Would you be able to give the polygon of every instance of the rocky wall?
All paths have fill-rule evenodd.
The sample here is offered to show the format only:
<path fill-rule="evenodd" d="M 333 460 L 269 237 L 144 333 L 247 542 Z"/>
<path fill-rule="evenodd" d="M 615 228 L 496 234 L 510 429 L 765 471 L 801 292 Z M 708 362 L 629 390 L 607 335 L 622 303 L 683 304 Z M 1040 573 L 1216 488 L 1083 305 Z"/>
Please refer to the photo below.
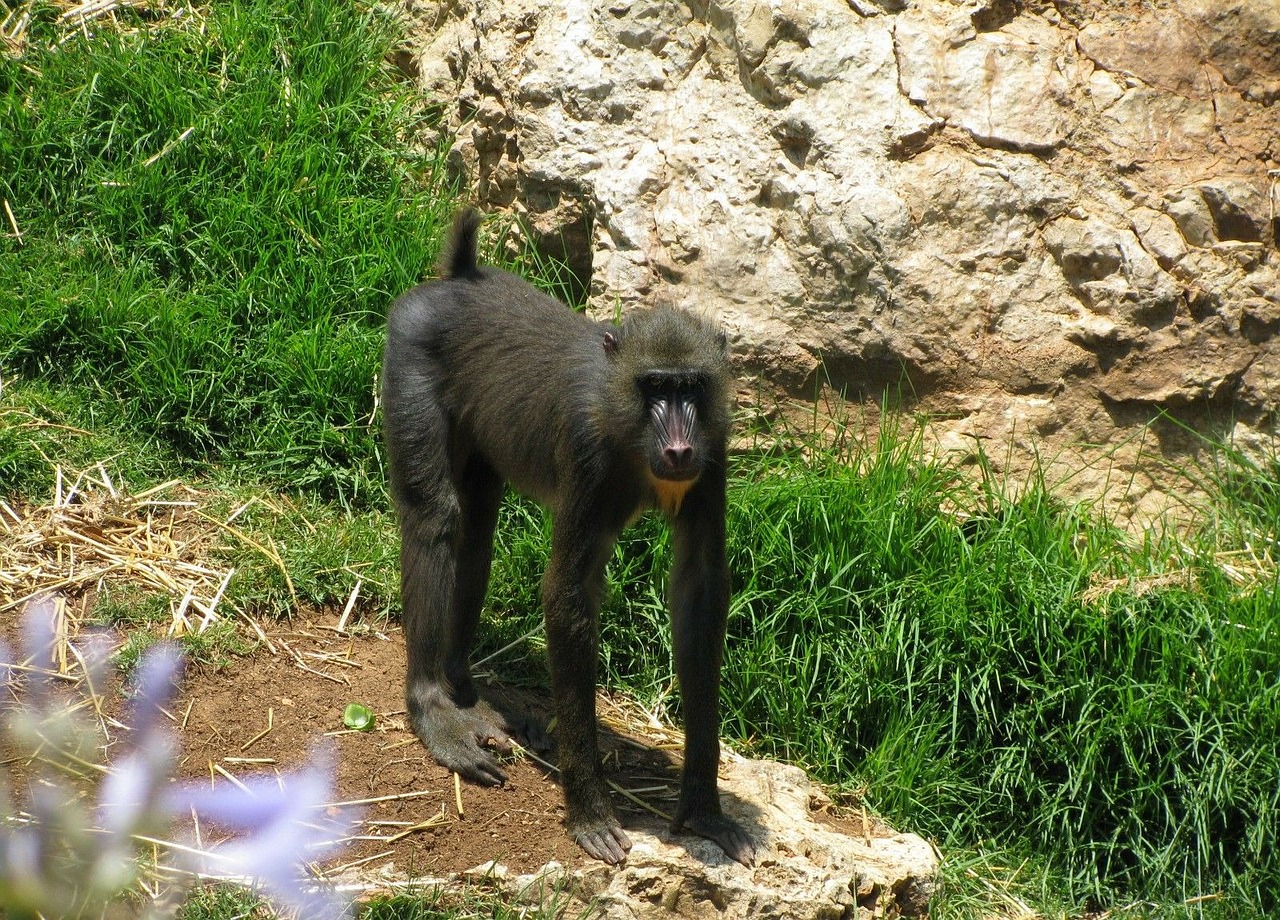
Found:
<path fill-rule="evenodd" d="M 1198 431 L 1258 451 L 1272 447 L 1280 402 L 1280 286 L 1277 282 L 1276 170 L 1280 164 L 1280 4 L 1273 0 L 685 0 L 452 0 L 442 3 L 409 0 L 416 33 L 408 57 L 423 93 L 447 106 L 453 162 L 484 208 L 513 212 L 539 248 L 569 262 L 599 315 L 664 301 L 706 312 L 728 328 L 742 373 L 794 397 L 811 397 L 818 382 L 873 403 L 889 392 L 933 413 L 938 446 L 972 458 L 979 447 L 1015 476 L 1038 454 L 1070 495 L 1106 496 L 1119 516 L 1156 512 L 1189 485 L 1167 471 L 1204 453 Z"/>

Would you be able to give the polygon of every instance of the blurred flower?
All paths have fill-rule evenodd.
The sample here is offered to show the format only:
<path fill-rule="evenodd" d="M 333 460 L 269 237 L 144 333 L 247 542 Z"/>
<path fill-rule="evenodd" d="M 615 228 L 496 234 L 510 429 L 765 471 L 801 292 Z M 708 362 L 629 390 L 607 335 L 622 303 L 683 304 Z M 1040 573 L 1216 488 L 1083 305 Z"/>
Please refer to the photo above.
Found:
<path fill-rule="evenodd" d="M 7 757 L 29 766 L 25 812 L 17 808 L 5 773 L 0 773 L 0 917 L 100 917 L 128 911 L 120 896 L 137 880 L 139 841 L 161 839 L 177 822 L 195 819 L 231 834 L 223 844 L 205 851 L 185 846 L 180 867 L 188 872 L 257 883 L 279 905 L 307 918 L 343 917 L 345 902 L 305 877 L 304 864 L 322 858 L 349 832 L 355 813 L 321 807 L 333 798 L 333 751 L 315 751 L 309 768 L 276 778 L 249 779 L 243 789 L 230 785 L 216 789 L 170 784 L 177 746 L 165 712 L 181 675 L 181 653 L 166 644 L 150 649 L 138 667 L 125 737 L 110 769 L 102 764 L 102 738 L 86 715 L 83 696 L 101 689 L 106 672 L 107 644 L 87 635 L 77 643 L 76 657 L 84 662 L 85 675 L 75 694 L 60 693 L 55 665 L 55 608 L 50 600 L 29 603 L 22 625 L 24 657 L 20 662 L 0 643 L 0 716 Z M 151 906 L 150 916 L 171 915 L 179 899 L 165 898 Z"/>
<path fill-rule="evenodd" d="M 312 749 L 311 766 L 279 782 L 263 777 L 245 783 L 245 789 L 230 787 L 212 790 L 202 786 L 173 790 L 170 801 L 174 811 L 190 810 L 201 820 L 243 834 L 236 842 L 217 847 L 204 862 L 203 872 L 208 875 L 253 877 L 276 902 L 297 908 L 299 918 L 325 918 L 341 916 L 344 906 L 332 892 L 313 883 L 308 885 L 299 871 L 299 862 L 320 860 L 338 847 L 338 841 L 349 833 L 350 819 L 326 813 L 325 805 L 333 800 L 333 782 L 336 764 L 331 747 Z"/>

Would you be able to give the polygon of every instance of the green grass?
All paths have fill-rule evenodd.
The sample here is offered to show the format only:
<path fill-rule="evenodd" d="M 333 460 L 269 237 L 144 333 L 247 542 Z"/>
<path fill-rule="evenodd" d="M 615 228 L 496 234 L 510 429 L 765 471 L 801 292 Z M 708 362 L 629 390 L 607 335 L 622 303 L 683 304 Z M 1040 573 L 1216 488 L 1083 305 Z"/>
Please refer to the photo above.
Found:
<path fill-rule="evenodd" d="M 353 915 L 362 920 L 517 920 L 566 917 L 558 893 L 550 892 L 544 904 L 532 908 L 524 904 L 511 904 L 492 893 L 478 888 L 447 892 L 435 887 L 424 887 L 421 892 L 403 895 L 375 897 L 360 905 Z M 244 889 L 226 885 L 210 885 L 196 888 L 178 913 L 179 920 L 267 920 L 275 916 L 268 904 Z"/>
<path fill-rule="evenodd" d="M 415 110 L 382 58 L 393 37 L 387 22 L 350 4 L 296 0 L 215 4 L 203 11 L 209 21 L 124 31 L 103 26 L 91 40 L 76 36 L 58 49 L 52 9 L 38 14 L 22 58 L 0 58 L 0 193 L 13 209 L 25 239 L 0 259 L 0 290 L 17 301 L 0 312 L 0 361 L 11 375 L 79 389 L 107 423 L 156 441 L 182 458 L 235 462 L 277 482 L 289 482 L 349 502 L 381 501 L 381 476 L 370 425 L 384 314 L 392 296 L 424 277 L 454 198 L 442 176 L 439 156 L 411 154 L 402 142 L 429 127 L 429 112 Z"/>
<path fill-rule="evenodd" d="M 1124 535 L 1088 508 L 1066 506 L 1034 475 L 1011 499 L 994 476 L 976 481 L 928 458 L 906 422 L 868 437 L 852 429 L 830 449 L 756 451 L 733 459 L 729 529 L 734 588 L 723 695 L 726 735 L 744 749 L 797 762 L 908 828 L 936 837 L 948 856 L 935 917 L 975 917 L 1020 898 L 1050 914 L 1100 904 L 1122 916 L 1265 917 L 1280 909 L 1280 603 L 1277 590 L 1280 465 L 1226 450 L 1188 476 L 1215 489 L 1191 534 Z M 189 25 L 135 18 L 62 43 L 50 9 L 39 8 L 24 54 L 0 59 L 0 187 L 24 233 L 0 247 L 0 498 L 46 500 L 58 475 L 101 463 L 135 491 L 178 475 L 215 495 L 214 518 L 248 505 L 210 552 L 236 573 L 225 599 L 257 617 L 343 604 L 359 580 L 364 617 L 396 614 L 395 527 L 387 510 L 373 399 L 385 311 L 393 295 L 426 275 L 454 200 L 438 151 L 408 144 L 429 135 L 433 118 L 382 61 L 395 35 L 390 23 L 347 2 L 217 3 Z M 604 680 L 678 716 L 663 592 L 669 548 L 661 523 L 647 519 L 625 534 L 613 561 L 601 629 Z M 538 598 L 549 524 L 533 504 L 511 500 L 503 508 L 487 615 L 477 656 L 506 679 L 546 682 Z M 109 593 L 95 614 L 135 630 L 136 653 L 165 604 Z M 414 897 L 378 903 L 368 916 L 435 916 L 435 902 Z M 565 277 L 530 253 L 522 264 L 545 288 L 565 290 Z M 211 896 L 192 916 L 231 917 L 244 910 Z M 235 649 L 218 638 L 194 653 L 217 660 Z M 497 916 L 503 908 L 486 903 L 466 910 Z"/>
<path fill-rule="evenodd" d="M 503 900 L 480 884 L 475 887 L 446 891 L 438 887 L 424 887 L 420 892 L 391 896 L 378 896 L 363 904 L 357 914 L 360 920 L 524 920 L 528 918 L 539 920 L 564 917 L 570 920 L 590 913 L 579 915 L 568 911 L 567 898 L 562 891 L 552 888 L 543 892 L 536 904 L 531 897 L 528 903 L 511 903 Z"/>
<path fill-rule="evenodd" d="M 242 888 L 226 885 L 209 885 L 196 887 L 177 914 L 179 920 L 228 920 L 233 917 L 245 920 L 267 920 L 274 916 L 268 906 L 252 893 Z"/>
<path fill-rule="evenodd" d="M 871 805 L 952 846 L 991 844 L 1044 857 L 1072 900 L 1092 899 L 1101 904 L 1153 896 L 1174 901 L 1224 891 L 1233 911 L 1273 909 L 1280 894 L 1276 836 L 1280 829 L 1280 756 L 1270 739 L 1280 734 L 1280 617 L 1274 568 L 1243 587 L 1225 577 L 1215 555 L 1236 533 L 1201 534 L 1198 546 L 1185 550 L 1163 541 L 1141 547 L 1086 512 L 1058 504 L 1034 479 L 1016 500 L 1002 499 L 994 482 L 974 486 L 925 461 L 912 438 L 893 433 L 853 466 L 822 463 L 754 476 L 736 492 L 733 561 L 740 583 L 728 655 L 733 662 L 725 702 L 737 732 L 768 752 L 807 763 L 830 782 L 861 781 Z M 1253 492 L 1271 504 L 1233 504 L 1246 520 L 1270 520 L 1272 529 L 1252 535 L 1276 546 L 1275 470 Z M 1188 574 L 1185 584 L 1150 584 L 1163 567 Z M 1115 583 L 1115 591 L 1086 600 L 1094 579 Z"/>

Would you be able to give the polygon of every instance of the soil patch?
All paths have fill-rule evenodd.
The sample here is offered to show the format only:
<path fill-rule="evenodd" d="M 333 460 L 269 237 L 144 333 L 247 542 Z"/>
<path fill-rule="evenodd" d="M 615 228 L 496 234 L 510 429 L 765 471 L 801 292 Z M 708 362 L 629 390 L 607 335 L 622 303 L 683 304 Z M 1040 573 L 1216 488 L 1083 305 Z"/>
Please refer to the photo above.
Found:
<path fill-rule="evenodd" d="M 346 637 L 333 631 L 334 620 L 299 622 L 288 632 L 270 634 L 276 655 L 264 648 L 219 670 L 188 672 L 176 711 L 183 714 L 181 775 L 214 777 L 214 764 L 241 778 L 253 771 L 294 768 L 306 763 L 310 747 L 324 735 L 331 736 L 338 749 L 337 797 L 341 802 L 380 799 L 363 805 L 366 825 L 336 863 L 374 872 L 393 861 L 397 870 L 413 876 L 438 876 L 466 870 L 496 858 L 515 870 L 529 871 L 555 859 L 570 866 L 580 859 L 577 848 L 563 833 L 561 791 L 546 769 L 523 757 L 506 764 L 510 782 L 497 789 L 455 783 L 451 773 L 434 762 L 408 727 L 403 705 L 404 648 L 399 631 Z M 373 731 L 344 730 L 342 712 L 349 702 L 363 703 L 378 715 Z M 246 758 L 272 761 L 266 765 L 245 763 Z"/>
<path fill-rule="evenodd" d="M 404 646 L 399 630 L 343 636 L 334 630 L 335 618 L 296 622 L 288 632 L 271 632 L 275 655 L 265 648 L 216 671 L 195 669 L 188 673 L 175 711 L 182 723 L 182 774 L 227 782 L 213 770 L 216 765 L 241 778 L 253 771 L 292 768 L 305 764 L 310 746 L 324 734 L 333 738 L 339 749 L 337 792 L 339 801 L 378 800 L 366 804 L 361 838 L 354 841 L 330 867 L 359 867 L 360 876 L 377 876 L 392 863 L 397 873 L 429 877 L 448 876 L 496 860 L 517 872 L 530 872 L 553 860 L 572 868 L 591 862 L 564 831 L 562 793 L 554 773 L 531 758 L 516 756 L 505 765 L 510 780 L 504 787 L 490 788 L 454 782 L 453 774 L 434 762 L 408 727 L 403 705 Z M 669 813 L 674 806 L 679 780 L 679 734 L 660 727 L 645 728 L 635 708 L 602 695 L 598 700 L 602 723 L 600 742 L 608 779 L 655 809 Z M 852 835 L 893 833 L 863 816 L 815 802 L 815 817 Z M 342 728 L 342 712 L 349 702 L 361 702 L 378 714 L 375 729 L 363 733 Z M 618 793 L 614 800 L 625 826 L 650 827 L 662 821 Z M 516 705 L 545 717 L 548 700 L 507 690 Z M 246 759 L 270 760 L 270 764 L 249 764 Z"/>

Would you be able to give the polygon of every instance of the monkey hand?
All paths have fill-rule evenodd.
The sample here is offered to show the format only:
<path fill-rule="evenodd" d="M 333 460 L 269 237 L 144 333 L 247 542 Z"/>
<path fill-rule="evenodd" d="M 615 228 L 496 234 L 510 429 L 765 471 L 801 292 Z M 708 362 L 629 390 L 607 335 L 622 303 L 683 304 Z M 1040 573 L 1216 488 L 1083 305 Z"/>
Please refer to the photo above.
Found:
<path fill-rule="evenodd" d="M 624 861 L 632 845 L 630 839 L 616 822 L 610 822 L 584 827 L 570 827 L 571 836 L 588 854 L 611 865 L 616 865 Z"/>
<path fill-rule="evenodd" d="M 748 867 L 754 866 L 759 848 L 753 838 L 737 823 L 721 814 L 684 814 L 679 811 L 671 826 L 672 833 L 678 833 L 687 825 L 689 831 L 713 841 L 719 845 L 730 858 Z"/>

